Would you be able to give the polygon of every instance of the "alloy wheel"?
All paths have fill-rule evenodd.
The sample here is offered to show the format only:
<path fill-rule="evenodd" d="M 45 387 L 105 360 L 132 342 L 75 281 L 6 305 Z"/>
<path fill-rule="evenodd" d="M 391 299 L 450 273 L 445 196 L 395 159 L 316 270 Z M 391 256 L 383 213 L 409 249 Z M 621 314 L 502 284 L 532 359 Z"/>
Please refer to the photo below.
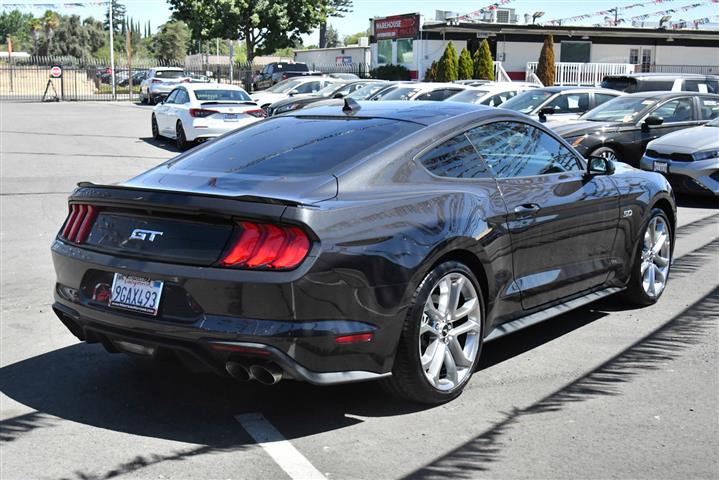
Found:
<path fill-rule="evenodd" d="M 645 293 L 652 298 L 657 298 L 661 293 L 665 287 L 670 267 L 671 245 L 671 241 L 669 229 L 665 220 L 660 216 L 655 216 L 650 222 L 645 232 L 641 257 L 641 264 L 640 271 L 642 278 L 642 286 Z"/>
<path fill-rule="evenodd" d="M 618 162 L 619 160 L 615 152 L 610 150 L 606 150 L 601 152 L 599 156 L 603 158 L 612 162 Z"/>
<path fill-rule="evenodd" d="M 430 384 L 439 390 L 450 391 L 461 385 L 470 374 L 478 354 L 481 341 L 481 308 L 479 296 L 471 280 L 462 273 L 452 272 L 441 278 L 432 289 L 424 307 L 419 334 L 419 352 L 423 371 Z"/>

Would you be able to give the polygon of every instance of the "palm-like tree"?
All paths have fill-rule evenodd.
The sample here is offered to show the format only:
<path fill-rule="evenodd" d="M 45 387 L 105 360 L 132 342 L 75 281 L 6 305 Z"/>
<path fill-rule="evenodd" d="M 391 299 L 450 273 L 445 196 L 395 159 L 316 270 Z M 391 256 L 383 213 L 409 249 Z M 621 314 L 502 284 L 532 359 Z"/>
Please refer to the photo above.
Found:
<path fill-rule="evenodd" d="M 41 30 L 43 29 L 43 24 L 41 20 L 37 18 L 33 18 L 29 23 L 30 34 L 32 38 L 34 46 L 34 54 L 38 55 L 38 42 Z"/>
<path fill-rule="evenodd" d="M 47 55 L 51 54 L 52 48 L 52 40 L 55 31 L 59 25 L 59 18 L 57 14 L 53 11 L 47 10 L 44 15 L 42 19 L 42 23 L 44 27 L 45 32 Z"/>

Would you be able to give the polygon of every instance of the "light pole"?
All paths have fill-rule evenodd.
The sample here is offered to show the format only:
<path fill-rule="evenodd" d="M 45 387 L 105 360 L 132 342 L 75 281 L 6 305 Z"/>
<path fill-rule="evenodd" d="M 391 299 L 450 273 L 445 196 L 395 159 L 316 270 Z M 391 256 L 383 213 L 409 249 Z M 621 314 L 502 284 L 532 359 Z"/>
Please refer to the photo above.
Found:
<path fill-rule="evenodd" d="M 114 39 L 113 34 L 114 30 L 113 21 L 113 0 L 108 1 L 109 9 L 109 18 L 110 40 L 110 52 L 111 74 L 112 96 L 114 101 L 116 95 L 115 75 L 114 52 Z"/>
<path fill-rule="evenodd" d="M 537 19 L 542 17 L 545 13 L 544 11 L 537 11 L 533 13 L 532 18 L 532 25 L 534 25 Z"/>
<path fill-rule="evenodd" d="M 666 15 L 662 17 L 659 22 L 659 28 L 666 28 L 662 26 L 669 21 L 672 17 L 671 15 Z"/>

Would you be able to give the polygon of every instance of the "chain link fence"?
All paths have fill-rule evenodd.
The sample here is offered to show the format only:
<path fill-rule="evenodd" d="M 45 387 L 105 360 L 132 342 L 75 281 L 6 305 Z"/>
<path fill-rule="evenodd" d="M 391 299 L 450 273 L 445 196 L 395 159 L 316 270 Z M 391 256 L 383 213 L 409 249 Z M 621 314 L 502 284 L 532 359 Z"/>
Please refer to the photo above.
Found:
<path fill-rule="evenodd" d="M 34 56 L 30 57 L 12 57 L 0 60 L 0 101 L 139 101 L 140 82 L 151 68 L 167 66 L 183 68 L 188 76 L 196 81 L 206 81 L 233 84 L 244 87 L 247 91 L 251 91 L 253 78 L 265 65 L 238 62 L 223 64 L 209 64 L 201 61 L 187 62 L 170 62 L 151 59 L 130 59 L 121 57 L 115 59 L 115 84 L 113 89 L 111 62 L 107 59 L 90 57 L 82 58 L 63 56 Z M 369 74 L 368 64 L 308 64 L 310 70 L 325 73 L 351 73 L 365 79 Z M 61 66 L 62 76 L 55 78 L 51 77 L 52 66 Z"/>

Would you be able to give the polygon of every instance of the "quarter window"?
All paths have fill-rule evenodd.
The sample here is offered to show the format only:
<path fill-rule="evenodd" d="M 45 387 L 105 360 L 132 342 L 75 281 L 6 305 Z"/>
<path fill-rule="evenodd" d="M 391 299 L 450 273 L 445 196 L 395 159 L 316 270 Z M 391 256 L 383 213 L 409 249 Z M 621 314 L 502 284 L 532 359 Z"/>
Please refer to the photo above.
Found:
<path fill-rule="evenodd" d="M 711 120 L 719 117 L 719 99 L 715 98 L 707 97 L 700 97 L 700 105 L 701 111 L 700 115 L 702 120 Z"/>
<path fill-rule="evenodd" d="M 479 156 L 466 135 L 462 134 L 455 137 L 443 143 L 426 153 L 421 159 L 421 163 L 432 173 L 438 176 L 456 178 L 478 178 L 489 177 L 486 166 Z"/>
<path fill-rule="evenodd" d="M 581 170 L 575 155 L 558 141 L 538 128 L 526 124 L 515 122 L 498 122 L 480 126 L 468 131 L 467 135 L 488 166 L 493 175 L 499 178 L 507 178 L 550 174 Z"/>
<path fill-rule="evenodd" d="M 691 121 L 694 119 L 693 110 L 693 98 L 679 98 L 666 102 L 655 110 L 652 115 L 661 117 L 664 119 L 664 123 L 673 123 Z"/>

